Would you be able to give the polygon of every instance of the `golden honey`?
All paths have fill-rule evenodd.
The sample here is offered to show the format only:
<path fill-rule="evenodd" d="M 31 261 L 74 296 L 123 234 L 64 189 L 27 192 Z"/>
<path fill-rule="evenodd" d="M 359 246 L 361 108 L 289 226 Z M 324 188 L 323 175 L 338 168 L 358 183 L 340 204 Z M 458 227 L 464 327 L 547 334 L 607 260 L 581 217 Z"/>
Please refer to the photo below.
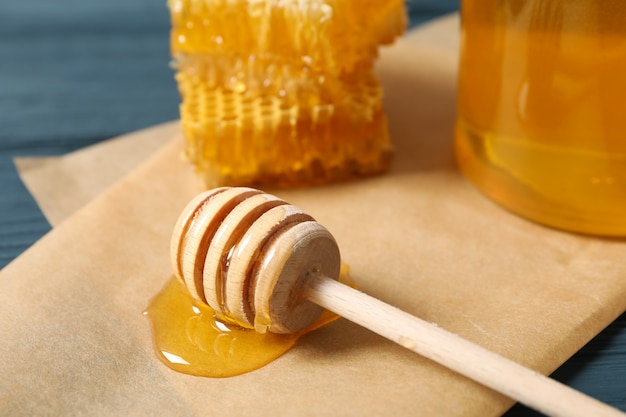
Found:
<path fill-rule="evenodd" d="M 179 372 L 197 376 L 218 378 L 235 376 L 255 370 L 271 362 L 289 350 L 301 336 L 335 320 L 337 316 L 325 310 L 315 323 L 303 331 L 292 334 L 261 333 L 220 319 L 210 307 L 193 299 L 179 279 L 172 277 L 165 286 L 152 300 L 144 313 L 149 319 L 152 327 L 154 346 L 160 360 L 168 367 Z M 348 269 L 344 264 L 339 281 L 354 286 L 348 274 Z"/>
<path fill-rule="evenodd" d="M 314 0 L 266 1 L 169 0 L 172 19 L 171 47 L 181 99 L 180 112 L 186 144 L 185 155 L 205 181 L 206 186 L 275 184 L 292 186 L 325 183 L 384 172 L 391 165 L 392 146 L 382 103 L 382 89 L 373 69 L 380 45 L 389 43 L 404 31 L 406 24 L 404 4 L 399 0 L 352 1 Z"/>
<path fill-rule="evenodd" d="M 626 3 L 618 0 L 543 1 L 539 0 L 467 0 L 462 7 L 463 37 L 458 96 L 457 150 L 461 169 L 481 190 L 508 209 L 541 223 L 577 232 L 626 236 L 626 118 L 623 113 L 626 105 Z"/>

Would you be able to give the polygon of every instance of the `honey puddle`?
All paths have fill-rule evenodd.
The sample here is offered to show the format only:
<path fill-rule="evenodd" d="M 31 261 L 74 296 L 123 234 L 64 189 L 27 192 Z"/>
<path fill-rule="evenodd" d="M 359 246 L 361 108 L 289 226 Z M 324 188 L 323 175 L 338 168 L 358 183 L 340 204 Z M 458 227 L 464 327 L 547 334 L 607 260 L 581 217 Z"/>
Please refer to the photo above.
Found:
<path fill-rule="evenodd" d="M 315 323 L 301 332 L 290 334 L 261 333 L 219 320 L 209 306 L 195 301 L 178 279 L 172 277 L 166 285 L 151 301 L 144 313 L 151 322 L 154 343 L 157 355 L 162 362 L 173 370 L 192 375 L 216 378 L 235 376 L 258 369 L 274 360 L 290 349 L 301 336 L 339 318 L 334 314 L 325 310 Z M 352 286 L 347 267 L 342 266 L 340 281 Z"/>

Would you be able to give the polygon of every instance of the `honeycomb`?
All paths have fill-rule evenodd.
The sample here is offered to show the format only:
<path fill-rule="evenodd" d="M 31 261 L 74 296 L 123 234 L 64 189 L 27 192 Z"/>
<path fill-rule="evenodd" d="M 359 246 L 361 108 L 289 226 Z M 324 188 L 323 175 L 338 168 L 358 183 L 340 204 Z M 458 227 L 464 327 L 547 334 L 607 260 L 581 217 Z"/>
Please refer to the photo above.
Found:
<path fill-rule="evenodd" d="M 406 21 L 403 1 L 393 0 L 345 1 L 321 0 L 169 0 L 172 19 L 171 47 L 178 86 L 182 99 L 180 110 L 186 145 L 185 154 L 205 181 L 207 186 L 276 184 L 292 186 L 325 183 L 384 172 L 390 165 L 392 149 L 382 104 L 382 90 L 373 69 L 380 45 L 389 43 L 405 30 Z"/>

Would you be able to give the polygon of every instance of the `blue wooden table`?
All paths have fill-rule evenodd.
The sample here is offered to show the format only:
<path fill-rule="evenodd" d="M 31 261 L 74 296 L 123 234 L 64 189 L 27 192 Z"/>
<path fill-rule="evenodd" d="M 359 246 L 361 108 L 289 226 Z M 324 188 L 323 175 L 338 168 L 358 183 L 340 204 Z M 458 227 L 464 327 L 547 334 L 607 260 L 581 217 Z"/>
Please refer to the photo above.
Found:
<path fill-rule="evenodd" d="M 20 181 L 12 162 L 14 156 L 50 155 L 66 153 L 111 137 L 177 118 L 178 96 L 169 66 L 168 36 L 169 18 L 164 0 L 0 0 L 0 142 L 0 269 L 16 257 L 51 228 Z M 557 371 L 554 377 L 605 402 L 626 411 L 626 315 L 623 315 Z M 459 8 L 457 0 L 413 0 L 409 5 L 412 26 Z M 507 413 L 506 417 L 539 415 L 519 405 Z"/>

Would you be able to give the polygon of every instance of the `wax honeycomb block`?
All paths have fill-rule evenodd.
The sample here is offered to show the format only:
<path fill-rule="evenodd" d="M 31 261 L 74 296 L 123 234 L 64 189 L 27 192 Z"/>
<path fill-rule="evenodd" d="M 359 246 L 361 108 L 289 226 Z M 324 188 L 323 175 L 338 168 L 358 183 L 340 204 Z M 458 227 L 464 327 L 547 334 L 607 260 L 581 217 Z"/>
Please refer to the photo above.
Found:
<path fill-rule="evenodd" d="M 404 3 L 393 0 L 383 1 L 282 0 L 250 1 L 171 0 L 172 26 L 171 44 L 177 83 L 182 99 L 180 110 L 186 144 L 185 154 L 205 181 L 207 186 L 254 184 L 302 185 L 324 183 L 384 172 L 390 165 L 392 149 L 382 104 L 382 90 L 373 70 L 379 44 L 390 42 L 405 29 Z"/>
<path fill-rule="evenodd" d="M 266 56 L 279 57 L 279 61 L 296 62 L 304 60 L 315 69 L 322 69 L 328 73 L 350 71 L 363 61 L 371 61 L 376 58 L 378 45 L 390 42 L 405 31 L 406 17 L 403 0 L 169 0 L 172 19 L 171 50 L 173 54 L 234 54 L 244 57 L 253 55 L 261 59 Z"/>
<path fill-rule="evenodd" d="M 209 88 L 201 78 L 184 71 L 176 75 L 184 98 L 181 105 L 184 133 L 187 141 L 186 156 L 204 176 L 208 186 L 238 183 L 250 184 L 260 182 L 288 185 L 323 183 L 381 172 L 388 168 L 391 158 L 391 145 L 387 130 L 387 124 L 381 103 L 381 88 L 373 76 L 356 85 L 346 83 L 342 105 L 298 103 L 297 97 L 281 97 L 273 95 L 249 95 L 222 88 Z"/>

